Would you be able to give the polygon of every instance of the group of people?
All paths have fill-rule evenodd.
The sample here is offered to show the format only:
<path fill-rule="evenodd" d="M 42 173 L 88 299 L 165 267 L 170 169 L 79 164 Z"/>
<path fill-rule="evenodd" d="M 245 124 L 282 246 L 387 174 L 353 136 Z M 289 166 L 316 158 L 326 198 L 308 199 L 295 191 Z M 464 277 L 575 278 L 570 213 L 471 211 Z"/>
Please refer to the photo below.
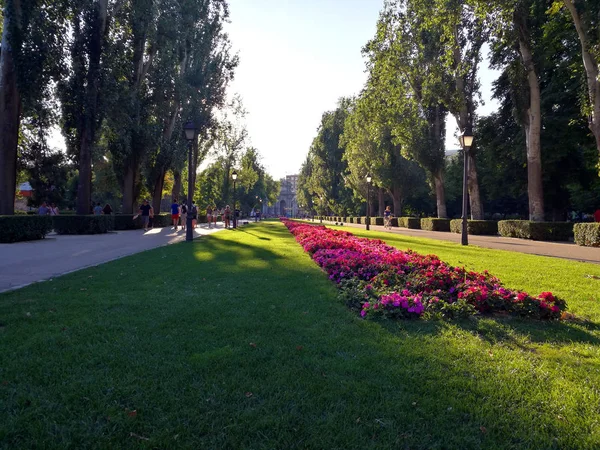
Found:
<path fill-rule="evenodd" d="M 42 202 L 41 206 L 38 209 L 38 214 L 41 215 L 48 215 L 55 216 L 59 215 L 59 211 L 58 208 L 55 203 L 51 203 L 49 207 L 46 202 Z"/>
<path fill-rule="evenodd" d="M 186 230 L 188 215 L 189 213 L 191 220 L 192 224 L 192 228 L 196 228 L 197 224 L 198 214 L 198 210 L 197 206 L 195 202 L 192 203 L 191 211 L 188 211 L 188 207 L 184 202 L 178 203 L 176 199 L 174 199 L 171 208 L 171 216 L 173 223 L 173 229 L 178 230 L 179 224 L 181 223 L 182 230 Z"/>
<path fill-rule="evenodd" d="M 221 216 L 224 223 L 225 228 L 230 228 L 232 224 L 233 212 L 228 204 L 224 209 L 220 210 L 214 205 L 210 205 L 206 208 L 208 227 L 209 229 L 213 224 L 216 228 L 217 216 Z"/>
<path fill-rule="evenodd" d="M 94 215 L 109 215 L 113 213 L 112 207 L 108 204 L 106 204 L 103 208 L 99 202 L 93 207 L 93 211 L 92 209 Z"/>

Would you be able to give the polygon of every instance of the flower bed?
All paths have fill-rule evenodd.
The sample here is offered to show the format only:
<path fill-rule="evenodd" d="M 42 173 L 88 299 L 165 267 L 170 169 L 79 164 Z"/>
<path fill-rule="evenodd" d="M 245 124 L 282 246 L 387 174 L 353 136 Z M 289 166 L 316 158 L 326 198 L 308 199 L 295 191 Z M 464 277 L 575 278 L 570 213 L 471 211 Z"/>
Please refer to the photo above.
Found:
<path fill-rule="evenodd" d="M 448 265 L 434 255 L 422 255 L 409 250 L 405 253 L 378 240 L 357 237 L 346 231 L 333 230 L 321 226 L 283 220 L 285 225 L 314 260 L 340 288 L 340 296 L 350 308 L 359 311 L 362 317 L 377 315 L 399 318 L 455 318 L 479 313 L 486 314 L 508 314 L 543 319 L 559 319 L 567 304 L 549 292 L 544 292 L 536 297 L 520 291 L 515 291 L 503 287 L 498 279 L 487 272 L 479 273 Z"/>

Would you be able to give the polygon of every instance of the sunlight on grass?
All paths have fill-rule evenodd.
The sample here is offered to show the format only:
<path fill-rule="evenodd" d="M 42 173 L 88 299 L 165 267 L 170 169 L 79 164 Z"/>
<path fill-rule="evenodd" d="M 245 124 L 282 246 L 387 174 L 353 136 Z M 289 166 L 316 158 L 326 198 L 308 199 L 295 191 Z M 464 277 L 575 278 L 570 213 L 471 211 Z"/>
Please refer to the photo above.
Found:
<path fill-rule="evenodd" d="M 581 282 L 583 274 L 600 272 L 597 266 L 460 246 L 373 233 L 368 236 L 386 239 L 391 245 L 437 255 L 454 265 L 460 261 L 475 270 L 488 269 L 509 286 L 535 292 L 550 289 L 567 298 L 571 310 L 592 319 L 588 322 L 547 323 L 506 318 L 482 318 L 458 322 L 364 321 L 349 311 L 336 298 L 336 289 L 280 223 L 269 222 L 203 237 L 195 241 L 161 248 L 0 295 L 0 448 L 140 448 L 431 449 L 599 449 L 600 341 L 596 284 Z"/>

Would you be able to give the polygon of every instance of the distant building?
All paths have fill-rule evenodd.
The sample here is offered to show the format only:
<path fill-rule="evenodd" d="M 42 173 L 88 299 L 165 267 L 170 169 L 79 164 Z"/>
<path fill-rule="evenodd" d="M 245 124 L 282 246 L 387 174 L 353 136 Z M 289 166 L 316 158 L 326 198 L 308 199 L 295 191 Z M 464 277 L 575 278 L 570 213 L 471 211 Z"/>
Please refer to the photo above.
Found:
<path fill-rule="evenodd" d="M 298 178 L 298 175 L 288 175 L 280 180 L 280 192 L 277 200 L 273 206 L 263 206 L 263 212 L 271 216 L 276 216 L 295 217 L 298 213 L 298 206 L 296 198 Z"/>

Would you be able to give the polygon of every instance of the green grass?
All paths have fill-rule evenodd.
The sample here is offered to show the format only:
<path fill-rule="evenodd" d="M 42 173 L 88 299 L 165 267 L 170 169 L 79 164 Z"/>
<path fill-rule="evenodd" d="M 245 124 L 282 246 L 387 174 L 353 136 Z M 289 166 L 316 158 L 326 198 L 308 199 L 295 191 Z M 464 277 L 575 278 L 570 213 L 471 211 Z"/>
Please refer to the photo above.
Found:
<path fill-rule="evenodd" d="M 336 289 L 281 224 L 268 222 L 206 237 L 192 244 L 176 244 L 75 273 L 0 296 L 0 448 L 371 449 L 580 449 L 600 447 L 600 366 L 597 294 L 600 282 L 584 275 L 600 275 L 600 266 L 370 232 L 396 246 L 439 255 L 443 260 L 478 270 L 488 269 L 508 286 L 533 292 L 550 290 L 566 298 L 572 312 L 590 319 L 586 322 L 547 323 L 487 318 L 456 323 L 364 321 L 336 301 Z"/>

